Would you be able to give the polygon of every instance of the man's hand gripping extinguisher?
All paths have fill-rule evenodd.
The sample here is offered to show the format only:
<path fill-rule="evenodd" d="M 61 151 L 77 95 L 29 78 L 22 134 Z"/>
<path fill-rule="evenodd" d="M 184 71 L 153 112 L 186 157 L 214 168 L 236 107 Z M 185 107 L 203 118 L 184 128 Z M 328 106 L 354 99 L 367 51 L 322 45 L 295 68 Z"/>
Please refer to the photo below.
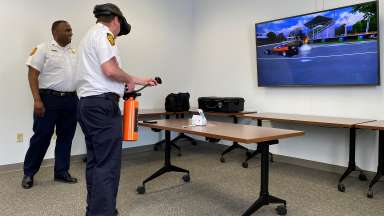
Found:
<path fill-rule="evenodd" d="M 140 89 L 129 92 L 127 86 L 126 86 L 123 98 L 124 100 L 123 122 L 123 141 L 134 141 L 138 140 L 138 114 L 139 104 L 136 98 L 141 95 L 140 91 L 149 86 L 150 85 L 146 85 L 141 88 Z M 155 77 L 156 82 L 161 85 L 162 81 L 161 78 L 157 77 Z"/>

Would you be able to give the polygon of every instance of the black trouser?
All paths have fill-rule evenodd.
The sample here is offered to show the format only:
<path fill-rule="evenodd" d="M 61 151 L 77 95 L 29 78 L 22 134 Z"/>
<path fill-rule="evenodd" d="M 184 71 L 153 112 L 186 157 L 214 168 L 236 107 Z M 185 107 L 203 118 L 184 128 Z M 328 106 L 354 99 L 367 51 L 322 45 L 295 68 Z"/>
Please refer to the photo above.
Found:
<path fill-rule="evenodd" d="M 108 93 L 103 95 L 92 96 L 81 98 L 78 110 L 79 122 L 84 133 L 87 151 L 86 181 L 88 194 L 87 195 L 87 215 L 94 216 L 110 216 L 114 215 L 115 208 L 120 176 L 122 141 L 122 119 L 117 97 Z"/>
<path fill-rule="evenodd" d="M 37 117 L 35 112 L 33 116 L 34 119 L 33 128 L 34 133 L 30 140 L 30 145 L 26 154 L 24 162 L 24 174 L 32 177 L 37 173 L 40 167 L 51 141 L 51 140 L 56 125 L 56 135 L 57 135 L 55 151 L 55 167 L 54 169 L 55 175 L 62 175 L 68 171 L 70 166 L 70 158 L 72 142 L 75 133 L 77 121 L 77 109 L 78 99 L 76 95 L 64 96 L 60 96 L 41 94 L 41 98 L 45 108 L 45 113 L 43 117 Z"/>

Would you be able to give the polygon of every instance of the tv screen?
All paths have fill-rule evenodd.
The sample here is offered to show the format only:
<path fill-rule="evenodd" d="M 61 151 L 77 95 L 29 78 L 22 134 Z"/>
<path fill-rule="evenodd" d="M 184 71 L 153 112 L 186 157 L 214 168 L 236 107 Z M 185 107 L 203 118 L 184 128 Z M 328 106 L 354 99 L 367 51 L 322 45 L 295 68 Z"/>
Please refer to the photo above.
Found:
<path fill-rule="evenodd" d="M 303 15 L 255 24 L 256 32 L 258 86 L 325 86 L 348 85 L 380 85 L 379 70 L 379 42 L 377 1 L 375 1 Z"/>

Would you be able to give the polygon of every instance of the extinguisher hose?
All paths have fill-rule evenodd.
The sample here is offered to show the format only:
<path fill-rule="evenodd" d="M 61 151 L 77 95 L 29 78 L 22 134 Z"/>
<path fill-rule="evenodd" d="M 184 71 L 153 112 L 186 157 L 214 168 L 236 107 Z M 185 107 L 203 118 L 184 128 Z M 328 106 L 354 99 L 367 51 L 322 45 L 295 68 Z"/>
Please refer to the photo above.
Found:
<path fill-rule="evenodd" d="M 148 85 L 145 85 L 137 90 L 136 90 L 129 92 L 128 93 L 127 85 L 124 93 L 124 95 L 123 99 L 126 100 L 130 97 L 134 97 L 134 98 L 141 95 L 138 93 L 147 87 L 151 85 L 146 84 Z M 154 78 L 158 84 L 162 84 L 162 81 L 160 77 L 156 77 Z"/>

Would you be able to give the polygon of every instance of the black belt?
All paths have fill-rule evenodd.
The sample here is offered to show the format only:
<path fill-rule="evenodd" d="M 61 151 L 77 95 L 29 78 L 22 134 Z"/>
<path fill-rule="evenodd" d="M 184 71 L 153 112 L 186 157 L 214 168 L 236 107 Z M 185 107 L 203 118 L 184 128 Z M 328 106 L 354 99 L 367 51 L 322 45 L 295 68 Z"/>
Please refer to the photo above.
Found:
<path fill-rule="evenodd" d="M 45 95 L 62 96 L 77 96 L 76 91 L 70 92 L 64 92 L 48 89 L 39 89 L 39 93 Z"/>
<path fill-rule="evenodd" d="M 103 98 L 111 100 L 118 102 L 120 98 L 120 96 L 118 94 L 110 92 L 106 93 L 104 93 L 99 95 L 95 95 L 84 97 L 83 97 L 80 99 L 85 98 L 83 99 L 92 98 Z"/>

